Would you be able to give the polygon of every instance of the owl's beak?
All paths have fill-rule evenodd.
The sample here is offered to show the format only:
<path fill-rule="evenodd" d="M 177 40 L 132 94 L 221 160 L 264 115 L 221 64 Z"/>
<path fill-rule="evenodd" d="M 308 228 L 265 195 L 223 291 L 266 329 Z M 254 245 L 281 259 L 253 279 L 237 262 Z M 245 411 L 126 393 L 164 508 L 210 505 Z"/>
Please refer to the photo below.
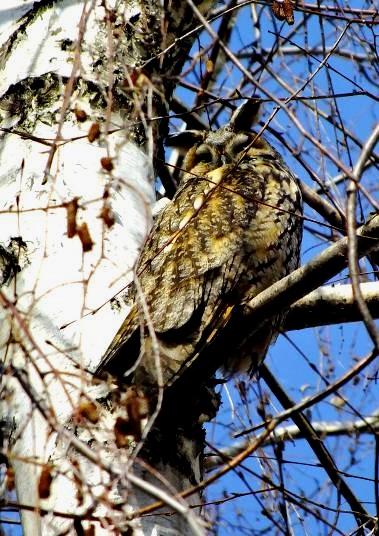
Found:
<path fill-rule="evenodd" d="M 221 156 L 221 161 L 224 166 L 227 162 L 226 156 L 223 154 Z"/>

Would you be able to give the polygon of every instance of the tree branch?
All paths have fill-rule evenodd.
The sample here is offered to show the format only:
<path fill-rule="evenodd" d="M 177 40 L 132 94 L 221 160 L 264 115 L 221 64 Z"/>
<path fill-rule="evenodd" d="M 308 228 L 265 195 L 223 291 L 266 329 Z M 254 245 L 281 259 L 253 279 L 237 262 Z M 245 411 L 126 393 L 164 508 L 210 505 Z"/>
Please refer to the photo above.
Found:
<path fill-rule="evenodd" d="M 348 252 L 348 261 L 350 276 L 352 283 L 354 298 L 359 310 L 368 333 L 377 349 L 379 349 L 379 335 L 372 317 L 363 297 L 360 287 L 359 274 L 359 264 L 358 247 L 356 231 L 356 210 L 357 190 L 360 179 L 364 169 L 364 166 L 371 152 L 379 138 L 379 122 L 368 139 L 354 168 L 354 177 L 350 179 L 347 191 L 347 202 L 346 206 L 347 220 Z"/>
<path fill-rule="evenodd" d="M 322 441 L 319 435 L 312 425 L 302 412 L 298 412 L 293 414 L 291 418 L 304 436 L 312 450 L 319 460 L 330 479 L 341 494 L 348 503 L 357 521 L 358 527 L 365 526 L 368 528 L 374 529 L 375 524 L 372 518 L 357 498 L 351 489 L 339 473 L 337 466 Z M 295 405 L 295 402 L 291 400 L 267 367 L 263 364 L 260 370 L 261 376 L 277 399 L 285 409 L 289 409 Z"/>
<path fill-rule="evenodd" d="M 291 305 L 283 327 L 283 331 L 298 330 L 312 327 L 351 322 L 356 322 L 362 320 L 361 314 L 355 302 L 351 285 L 346 284 L 334 286 L 330 285 L 322 287 L 312 292 Z M 373 318 L 379 318 L 379 282 L 368 282 L 361 284 L 361 290 L 363 298 L 366 303 Z"/>
<path fill-rule="evenodd" d="M 310 423 L 314 430 L 323 437 L 337 436 L 354 434 L 359 435 L 367 433 L 372 434 L 373 430 L 379 430 L 379 410 L 376 410 L 371 416 L 351 421 L 343 421 L 345 422 L 335 421 L 331 422 L 327 421 L 317 421 Z M 205 463 L 205 468 L 209 471 L 225 463 L 225 458 L 232 458 L 245 450 L 251 442 L 251 438 L 246 440 L 237 442 L 233 445 L 221 450 L 220 455 L 211 454 L 206 456 Z M 265 439 L 261 446 L 266 446 L 284 441 L 292 441 L 305 438 L 304 432 L 295 424 L 284 426 L 278 426 L 270 436 Z"/>
<path fill-rule="evenodd" d="M 343 238 L 325 250 L 321 254 L 262 292 L 249 302 L 248 306 L 256 318 L 257 314 L 262 318 L 266 318 L 287 308 L 293 303 L 308 293 L 314 290 L 345 268 L 347 263 L 348 242 L 347 238 Z M 359 257 L 363 257 L 372 251 L 378 248 L 379 228 L 379 216 L 375 215 L 366 225 L 360 227 L 357 232 L 357 253 Z"/>

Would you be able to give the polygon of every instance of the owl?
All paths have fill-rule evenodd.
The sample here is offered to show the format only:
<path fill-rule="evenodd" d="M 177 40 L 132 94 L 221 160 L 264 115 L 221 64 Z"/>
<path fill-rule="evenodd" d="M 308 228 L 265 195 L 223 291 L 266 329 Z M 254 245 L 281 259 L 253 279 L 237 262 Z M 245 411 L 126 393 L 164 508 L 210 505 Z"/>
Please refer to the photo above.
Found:
<path fill-rule="evenodd" d="M 280 327 L 280 316 L 260 325 L 259 331 L 254 328 L 254 318 L 246 318 L 246 304 L 261 291 L 288 274 L 298 266 L 302 229 L 302 200 L 298 182 L 275 149 L 261 136 L 249 130 L 257 116 L 259 102 L 251 100 L 236 111 L 227 125 L 215 131 L 185 131 L 170 138 L 168 143 L 185 151 L 181 181 L 174 198 L 158 215 L 137 262 L 132 307 L 101 362 L 98 372 L 105 370 L 117 376 L 130 375 L 135 384 L 169 386 L 196 361 L 200 361 L 215 340 L 225 333 L 224 342 L 218 345 L 217 357 L 211 369 L 223 368 L 227 373 L 256 370 Z M 242 318 L 236 322 L 236 315 Z"/>

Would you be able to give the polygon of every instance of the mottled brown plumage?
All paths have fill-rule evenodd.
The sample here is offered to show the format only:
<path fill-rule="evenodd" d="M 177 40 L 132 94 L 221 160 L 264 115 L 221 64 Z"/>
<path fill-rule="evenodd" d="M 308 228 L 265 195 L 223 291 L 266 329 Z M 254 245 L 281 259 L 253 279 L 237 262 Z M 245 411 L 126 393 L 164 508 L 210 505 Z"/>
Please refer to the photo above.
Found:
<path fill-rule="evenodd" d="M 194 356 L 201 360 L 202 350 L 227 323 L 235 305 L 245 304 L 259 292 L 298 267 L 302 222 L 300 216 L 302 212 L 301 197 L 297 180 L 284 163 L 281 157 L 263 137 L 257 137 L 255 133 L 240 131 L 247 126 L 236 113 L 230 124 L 216 131 L 188 132 L 178 135 L 175 144 L 190 144 L 184 160 L 184 173 L 178 190 L 172 201 L 159 213 L 138 261 L 136 272 L 143 295 L 139 296 L 134 289 L 134 305 L 109 348 L 99 369 L 122 375 L 140 356 L 136 382 L 157 382 L 158 376 L 156 370 L 158 353 L 148 328 L 143 308 L 147 308 L 159 348 L 159 359 L 164 384 L 170 383 Z M 279 323 L 278 318 L 261 332 L 240 355 L 228 355 L 223 365 L 227 370 L 241 369 L 241 360 L 251 359 L 257 364 L 264 356 L 270 341 L 274 337 Z M 239 342 L 239 333 L 232 334 L 236 347 Z"/>

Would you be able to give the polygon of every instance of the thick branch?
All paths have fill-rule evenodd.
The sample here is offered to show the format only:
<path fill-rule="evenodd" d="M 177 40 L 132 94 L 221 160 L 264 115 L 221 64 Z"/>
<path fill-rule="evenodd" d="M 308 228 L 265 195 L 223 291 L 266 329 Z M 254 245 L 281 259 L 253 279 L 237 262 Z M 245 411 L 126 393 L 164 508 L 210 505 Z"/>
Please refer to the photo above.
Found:
<path fill-rule="evenodd" d="M 207 333 L 199 343 L 197 353 L 192 361 L 181 375 L 175 382 L 175 388 L 166 393 L 166 404 L 170 408 L 175 410 L 179 407 L 182 414 L 183 407 L 176 403 L 181 396 L 187 402 L 191 400 L 189 407 L 194 403 L 192 385 L 198 385 L 200 380 L 208 378 L 233 355 L 249 347 L 249 341 L 253 339 L 262 326 L 270 317 L 275 316 L 282 311 L 286 311 L 290 305 L 318 287 L 345 268 L 347 263 L 347 239 L 343 238 L 328 248 L 314 259 L 259 294 L 244 308 L 235 308 L 228 323 L 222 329 L 214 330 L 210 338 Z M 358 230 L 357 237 L 359 255 L 363 256 L 378 247 L 379 227 L 379 216 L 375 216 L 368 224 L 363 226 Z M 235 330 L 240 334 L 242 340 L 238 348 L 232 343 Z M 200 354 L 202 359 L 196 359 Z"/>
<path fill-rule="evenodd" d="M 362 321 L 361 315 L 354 299 L 351 285 L 329 285 L 320 288 L 312 292 L 292 305 L 286 318 L 283 331 L 296 330 L 312 327 L 350 322 Z M 379 318 L 379 282 L 369 282 L 360 284 L 363 297 L 368 307 L 373 318 Z"/>

